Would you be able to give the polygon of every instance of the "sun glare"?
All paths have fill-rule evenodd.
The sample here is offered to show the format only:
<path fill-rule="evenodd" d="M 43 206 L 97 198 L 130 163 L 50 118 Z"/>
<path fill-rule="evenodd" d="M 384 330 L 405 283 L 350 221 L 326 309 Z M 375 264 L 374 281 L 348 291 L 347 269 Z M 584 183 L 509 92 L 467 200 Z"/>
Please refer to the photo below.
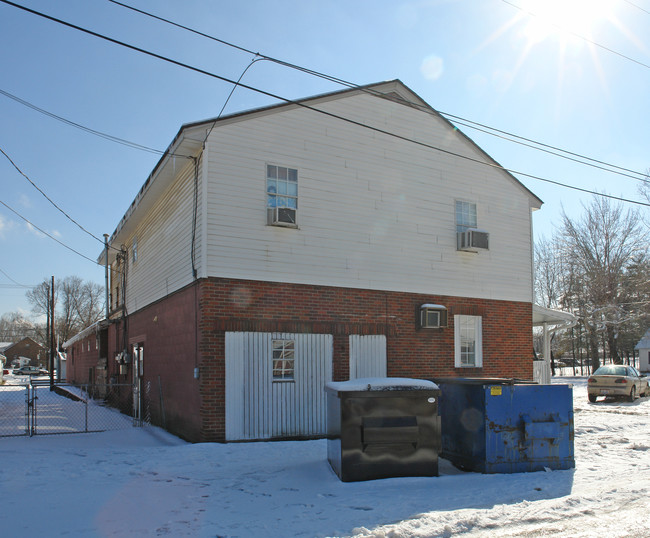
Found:
<path fill-rule="evenodd" d="M 530 14 L 531 18 L 524 31 L 530 42 L 535 43 L 539 42 L 554 34 L 561 34 L 564 39 L 571 35 L 582 37 L 587 37 L 591 36 L 597 25 L 605 21 L 612 16 L 613 0 L 527 0 L 521 4 L 521 9 Z"/>

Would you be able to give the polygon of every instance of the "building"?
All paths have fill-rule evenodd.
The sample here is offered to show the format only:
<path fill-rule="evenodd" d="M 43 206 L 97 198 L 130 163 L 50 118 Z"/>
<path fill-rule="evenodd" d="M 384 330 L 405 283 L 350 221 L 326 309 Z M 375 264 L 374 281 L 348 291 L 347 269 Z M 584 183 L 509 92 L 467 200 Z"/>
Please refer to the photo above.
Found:
<path fill-rule="evenodd" d="M 134 381 L 147 416 L 193 442 L 319 436 L 325 432 L 325 381 L 374 376 L 419 377 L 464 376 L 533 378 L 532 325 L 533 284 L 531 211 L 542 207 L 539 199 L 400 81 L 394 80 L 183 125 L 109 239 L 109 250 L 99 258 L 110 265 L 110 322 L 105 330 L 107 379 L 117 383 Z"/>
<path fill-rule="evenodd" d="M 639 368 L 641 372 L 645 372 L 650 373 L 650 328 L 644 335 L 634 348 L 639 352 Z"/>
<path fill-rule="evenodd" d="M 5 347 L 1 352 L 6 356 L 8 365 L 17 365 L 21 364 L 21 358 L 23 358 L 22 362 L 27 362 L 24 359 L 29 359 L 28 365 L 37 366 L 44 368 L 49 369 L 47 349 L 28 336 L 19 341 Z"/>

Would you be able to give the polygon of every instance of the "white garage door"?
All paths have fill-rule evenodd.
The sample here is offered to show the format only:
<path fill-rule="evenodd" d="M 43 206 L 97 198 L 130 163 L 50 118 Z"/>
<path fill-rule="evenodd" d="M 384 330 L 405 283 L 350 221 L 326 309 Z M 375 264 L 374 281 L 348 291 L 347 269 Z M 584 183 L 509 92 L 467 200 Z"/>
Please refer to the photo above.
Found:
<path fill-rule="evenodd" d="M 225 341 L 226 363 L 226 440 L 263 439 L 278 437 L 321 435 L 326 434 L 326 412 L 324 384 L 332 379 L 332 362 L 333 340 L 331 335 L 318 334 L 263 333 L 247 332 L 227 332 Z"/>

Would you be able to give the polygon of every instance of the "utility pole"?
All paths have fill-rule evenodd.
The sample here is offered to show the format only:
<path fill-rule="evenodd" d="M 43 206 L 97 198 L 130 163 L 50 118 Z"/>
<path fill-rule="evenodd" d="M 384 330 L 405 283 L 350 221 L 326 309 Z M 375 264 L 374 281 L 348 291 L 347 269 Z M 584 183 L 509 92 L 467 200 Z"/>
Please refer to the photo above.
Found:
<path fill-rule="evenodd" d="M 50 322 L 51 326 L 50 333 L 50 359 L 49 363 L 50 381 L 50 390 L 53 390 L 54 386 L 54 349 L 55 345 L 54 332 L 54 275 L 51 278 L 51 283 L 50 294 L 51 298 L 50 303 Z"/>
<path fill-rule="evenodd" d="M 105 255 L 105 314 L 107 322 L 109 318 L 109 274 L 108 251 L 108 241 L 109 235 L 104 233 Z"/>
<path fill-rule="evenodd" d="M 47 294 L 46 303 L 46 343 L 49 348 L 50 336 L 50 289 L 48 284 L 46 290 Z M 49 365 L 49 355 L 48 358 L 48 367 Z"/>

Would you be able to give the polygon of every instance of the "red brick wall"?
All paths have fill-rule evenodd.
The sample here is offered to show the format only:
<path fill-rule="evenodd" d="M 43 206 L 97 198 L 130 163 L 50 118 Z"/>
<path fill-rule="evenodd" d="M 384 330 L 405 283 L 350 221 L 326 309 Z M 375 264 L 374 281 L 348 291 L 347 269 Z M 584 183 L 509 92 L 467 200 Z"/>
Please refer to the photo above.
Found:
<path fill-rule="evenodd" d="M 199 363 L 195 317 L 198 313 L 195 304 L 198 286 L 191 286 L 128 316 L 126 341 L 130 354 L 134 343 L 142 343 L 144 348 L 144 375 L 142 380 L 145 408 L 142 416 L 150 415 L 153 424 L 164 425 L 173 433 L 190 440 L 199 440 L 201 427 L 201 403 L 199 389 L 201 381 L 194 378 L 194 369 Z M 125 375 L 119 374 L 119 367 L 114 357 L 124 349 L 124 338 L 122 321 L 110 325 L 108 339 L 108 358 L 109 378 L 120 384 L 133 382 L 133 364 L 129 364 Z"/>
<path fill-rule="evenodd" d="M 7 364 L 10 365 L 14 360 L 18 361 L 20 356 L 31 359 L 30 365 L 34 366 L 38 366 L 49 369 L 49 356 L 47 350 L 31 338 L 23 338 L 22 340 L 12 345 L 3 352 L 7 359 Z"/>
<path fill-rule="evenodd" d="M 335 381 L 348 379 L 348 335 L 353 334 L 386 334 L 388 376 L 427 378 L 455 376 L 506 377 L 532 379 L 532 305 L 528 303 L 377 291 L 225 279 L 208 279 L 200 283 L 200 348 L 202 373 L 201 392 L 202 440 L 223 440 L 225 436 L 225 419 L 223 403 L 225 399 L 225 366 L 224 335 L 226 331 L 301 332 L 334 334 L 333 373 Z M 481 315 L 483 331 L 483 367 L 477 369 L 455 368 L 453 314 Z M 449 327 L 442 329 L 418 329 L 416 322 L 420 305 L 426 303 L 443 304 L 449 311 Z"/>
<path fill-rule="evenodd" d="M 144 387 L 149 382 L 148 409 L 155 424 L 162 424 L 161 396 L 164 408 L 166 427 L 174 433 L 192 441 L 221 441 L 225 439 L 225 331 L 241 331 L 326 333 L 333 335 L 333 374 L 335 381 L 348 379 L 349 334 L 385 334 L 387 341 L 388 376 L 428 378 L 464 376 L 532 378 L 532 305 L 527 303 L 301 285 L 225 279 L 206 279 L 199 282 L 129 316 L 127 326 L 127 343 L 143 342 L 145 350 Z M 479 369 L 454 368 L 454 314 L 481 315 L 483 325 L 483 367 Z M 418 329 L 417 322 L 420 304 L 431 303 L 446 305 L 449 315 L 449 326 L 442 329 Z M 108 337 L 108 372 L 118 383 L 131 383 L 132 365 L 126 375 L 119 375 L 114 355 L 123 349 L 122 322 L 110 325 Z M 200 379 L 194 379 L 193 373 L 196 364 L 200 369 Z"/>
<path fill-rule="evenodd" d="M 96 334 L 91 334 L 85 338 L 74 343 L 72 347 L 67 350 L 66 371 L 66 381 L 78 384 L 86 384 L 95 382 L 94 369 L 97 367 L 98 363 L 99 352 L 96 345 Z M 93 369 L 93 373 L 91 378 L 91 368 Z"/>

